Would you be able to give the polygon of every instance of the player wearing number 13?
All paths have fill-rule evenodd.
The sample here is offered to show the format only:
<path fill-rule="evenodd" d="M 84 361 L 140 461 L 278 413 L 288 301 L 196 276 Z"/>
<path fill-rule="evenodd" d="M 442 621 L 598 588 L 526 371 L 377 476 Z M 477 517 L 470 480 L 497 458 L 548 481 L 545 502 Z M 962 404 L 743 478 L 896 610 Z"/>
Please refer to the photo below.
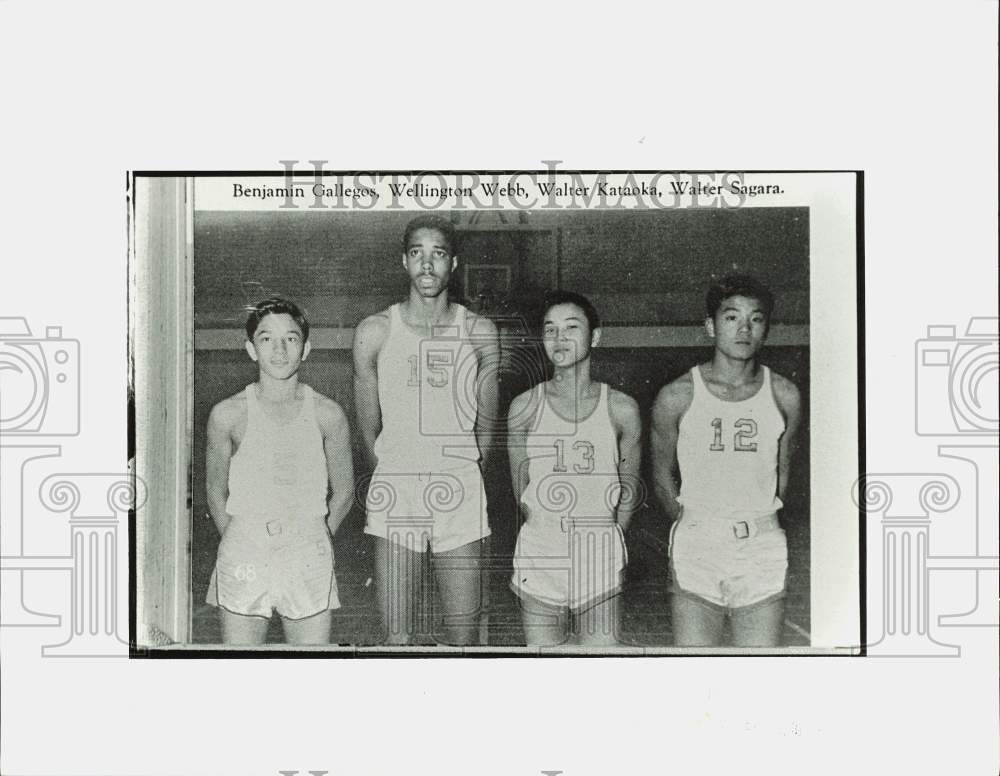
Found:
<path fill-rule="evenodd" d="M 706 328 L 715 345 L 713 360 L 699 365 L 661 390 L 653 406 L 653 467 L 657 494 L 674 522 L 671 532 L 670 557 L 673 590 L 672 607 L 675 644 L 685 646 L 719 645 L 727 616 L 735 646 L 774 646 L 780 642 L 788 547 L 777 517 L 787 485 L 800 416 L 800 393 L 790 381 L 758 363 L 757 357 L 767 335 L 774 301 L 770 291 L 750 276 L 729 276 L 708 291 Z M 679 466 L 681 482 L 679 493 L 674 477 L 675 464 Z"/>
<path fill-rule="evenodd" d="M 409 298 L 365 319 L 357 329 L 353 346 L 355 402 L 364 448 L 374 472 L 368 494 L 366 532 L 375 537 L 375 573 L 386 644 L 408 644 L 414 632 L 420 573 L 429 550 L 443 617 L 443 642 L 464 645 L 475 643 L 479 627 L 481 542 L 489 533 L 480 462 L 490 449 L 497 408 L 496 361 L 500 355 L 496 327 L 491 321 L 449 301 L 448 283 L 457 266 L 456 231 L 448 220 L 435 216 L 421 216 L 409 222 L 404 234 L 402 263 L 410 278 Z"/>
<path fill-rule="evenodd" d="M 530 646 L 547 646 L 567 642 L 584 646 L 611 646 L 618 642 L 618 601 L 626 559 L 624 534 L 640 496 L 638 477 L 641 448 L 641 423 L 636 400 L 590 378 L 591 350 L 602 338 L 598 316 L 590 302 L 579 294 L 560 290 L 546 296 L 544 319 L 544 349 L 554 368 L 553 378 L 514 398 L 508 414 L 509 450 L 512 479 L 525 519 L 518 536 L 511 587 L 520 598 L 526 643 Z"/>

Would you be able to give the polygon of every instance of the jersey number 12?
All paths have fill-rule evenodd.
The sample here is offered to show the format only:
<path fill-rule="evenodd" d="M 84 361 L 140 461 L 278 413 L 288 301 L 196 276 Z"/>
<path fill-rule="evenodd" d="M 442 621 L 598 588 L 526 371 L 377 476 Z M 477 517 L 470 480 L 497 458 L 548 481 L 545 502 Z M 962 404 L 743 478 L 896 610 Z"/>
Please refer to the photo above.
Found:
<path fill-rule="evenodd" d="M 747 441 L 757 435 L 757 423 L 751 419 L 741 418 L 733 425 L 737 430 L 734 436 L 733 449 L 738 452 L 757 452 L 757 443 Z M 722 427 L 723 423 L 721 418 L 716 418 L 710 423 L 714 430 L 713 441 L 708 450 L 715 452 L 726 450 L 722 440 Z"/>

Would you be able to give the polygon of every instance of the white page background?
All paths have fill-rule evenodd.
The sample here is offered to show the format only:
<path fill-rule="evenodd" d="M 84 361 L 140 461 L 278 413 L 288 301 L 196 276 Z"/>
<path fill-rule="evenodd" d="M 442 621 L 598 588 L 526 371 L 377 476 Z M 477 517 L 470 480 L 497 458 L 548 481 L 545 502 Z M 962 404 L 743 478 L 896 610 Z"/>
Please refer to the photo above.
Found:
<path fill-rule="evenodd" d="M 0 60 L 4 74 L 0 198 L 0 315 L 25 317 L 37 335 L 53 324 L 81 343 L 81 434 L 65 441 L 54 472 L 123 471 L 125 463 L 125 170 L 279 169 L 279 159 L 325 159 L 327 169 L 538 168 L 542 159 L 561 159 L 568 169 L 865 169 L 866 198 L 868 470 L 882 472 L 939 472 L 938 441 L 913 434 L 913 351 L 928 326 L 996 315 L 997 122 L 996 3 L 979 0 L 943 3 L 682 5 L 672 10 L 619 2 L 593 19 L 581 8 L 516 3 L 473 10 L 467 3 L 345 9 L 306 4 L 56 4 L 0 1 Z M 0 629 L 2 701 L 0 768 L 5 774 L 264 774 L 296 769 L 345 774 L 539 774 L 708 773 L 997 772 L 997 629 L 950 630 L 946 640 L 961 646 L 961 658 L 804 659 L 217 661 L 41 659 L 40 646 L 54 638 L 36 629 Z M 931 605 L 956 612 L 975 592 L 968 575 L 932 576 Z M 66 581 L 33 585 L 32 604 L 58 612 Z"/>

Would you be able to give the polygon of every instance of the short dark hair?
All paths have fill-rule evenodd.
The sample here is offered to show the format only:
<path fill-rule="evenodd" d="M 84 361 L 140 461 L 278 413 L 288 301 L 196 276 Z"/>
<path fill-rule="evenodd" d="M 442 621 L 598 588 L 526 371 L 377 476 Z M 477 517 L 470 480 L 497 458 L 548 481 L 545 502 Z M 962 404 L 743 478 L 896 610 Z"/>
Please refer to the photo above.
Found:
<path fill-rule="evenodd" d="M 755 299 L 761 304 L 764 313 L 769 323 L 774 307 L 774 297 L 771 291 L 760 281 L 749 275 L 734 275 L 725 276 L 711 285 L 706 296 L 706 310 L 709 318 L 714 318 L 724 300 L 736 296 L 742 296 Z"/>
<path fill-rule="evenodd" d="M 457 255 L 458 246 L 457 231 L 450 220 L 436 215 L 423 215 L 413 219 L 407 224 L 402 241 L 402 252 L 406 254 L 413 236 L 419 229 L 432 229 L 441 233 L 445 239 L 449 252 L 453 256 Z"/>
<path fill-rule="evenodd" d="M 269 314 L 289 314 L 302 330 L 303 343 L 308 340 L 309 330 L 309 324 L 303 311 L 294 302 L 279 296 L 272 296 L 261 301 L 252 307 L 248 308 L 248 316 L 245 326 L 247 338 L 252 341 L 262 319 Z"/>
<path fill-rule="evenodd" d="M 544 295 L 542 319 L 544 323 L 545 314 L 553 307 L 562 304 L 572 304 L 580 308 L 584 313 L 587 319 L 591 333 L 601 325 L 599 315 L 591 302 L 583 295 L 570 291 L 557 289 L 548 291 Z"/>

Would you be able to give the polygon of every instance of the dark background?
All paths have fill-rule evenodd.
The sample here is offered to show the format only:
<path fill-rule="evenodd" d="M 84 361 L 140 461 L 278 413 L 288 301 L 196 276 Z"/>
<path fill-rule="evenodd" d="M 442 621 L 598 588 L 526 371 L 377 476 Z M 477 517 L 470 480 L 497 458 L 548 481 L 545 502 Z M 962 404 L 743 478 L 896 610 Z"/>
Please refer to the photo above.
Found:
<path fill-rule="evenodd" d="M 809 291 L 808 208 L 759 208 L 734 210 L 593 211 L 459 214 L 459 266 L 452 279 L 453 298 L 496 320 L 506 334 L 505 347 L 524 351 L 510 362 L 537 364 L 501 374 L 501 407 L 538 380 L 543 368 L 531 343 L 545 290 L 559 286 L 591 297 L 606 325 L 673 326 L 700 324 L 704 317 L 704 296 L 711 279 L 735 271 L 752 273 L 771 287 L 777 299 L 774 324 L 807 324 Z M 284 294 L 303 305 L 313 328 L 354 327 L 362 318 L 406 297 L 408 280 L 401 264 L 401 237 L 412 213 L 313 212 L 265 213 L 195 211 L 195 329 L 242 329 L 246 306 L 271 293 Z M 643 473 L 649 494 L 628 535 L 630 559 L 625 600 L 625 634 L 641 643 L 670 644 L 669 607 L 665 589 L 667 521 L 652 495 L 648 448 L 649 411 L 658 389 L 713 354 L 707 336 L 702 347 L 676 346 L 668 335 L 664 347 L 598 347 L 593 354 L 592 376 L 636 398 L 644 417 Z M 203 604 L 218 542 L 218 533 L 206 513 L 204 455 L 206 422 L 211 406 L 256 380 L 257 368 L 242 350 L 199 350 L 195 352 L 192 568 L 195 642 L 218 641 L 214 609 Z M 506 455 L 501 451 L 486 468 L 492 550 L 490 644 L 517 644 L 520 636 L 515 602 L 506 587 L 519 518 L 511 491 Z M 336 536 L 337 576 L 343 608 L 335 613 L 335 639 L 347 643 L 377 642 L 371 586 L 371 548 L 363 533 L 363 506 L 357 504 Z M 782 518 L 790 543 L 789 593 L 786 643 L 805 644 L 809 623 L 809 428 L 806 420 Z M 317 347 L 316 342 L 300 373 L 301 380 L 340 403 L 353 421 L 351 351 Z M 809 404 L 809 346 L 765 346 L 761 361 L 794 381 Z M 481 264 L 509 266 L 512 286 L 472 298 L 465 297 L 465 265 Z M 357 431 L 353 429 L 356 477 L 364 474 Z M 271 636 L 280 641 L 280 629 L 274 626 Z"/>
<path fill-rule="evenodd" d="M 462 241 L 452 291 L 464 298 L 464 266 L 481 263 L 511 267 L 511 292 L 488 300 L 488 312 L 532 315 L 546 288 L 563 287 L 589 296 L 606 322 L 625 324 L 691 324 L 704 319 L 704 295 L 710 278 L 739 269 L 753 273 L 774 290 L 780 301 L 776 320 L 785 323 L 808 323 L 809 208 L 689 209 L 685 210 L 464 212 L 456 215 Z M 366 316 L 404 298 L 409 283 L 401 265 L 403 231 L 415 212 L 195 212 L 195 328 L 243 327 L 243 308 L 272 292 L 289 296 L 306 309 L 312 326 L 353 327 Z"/>

